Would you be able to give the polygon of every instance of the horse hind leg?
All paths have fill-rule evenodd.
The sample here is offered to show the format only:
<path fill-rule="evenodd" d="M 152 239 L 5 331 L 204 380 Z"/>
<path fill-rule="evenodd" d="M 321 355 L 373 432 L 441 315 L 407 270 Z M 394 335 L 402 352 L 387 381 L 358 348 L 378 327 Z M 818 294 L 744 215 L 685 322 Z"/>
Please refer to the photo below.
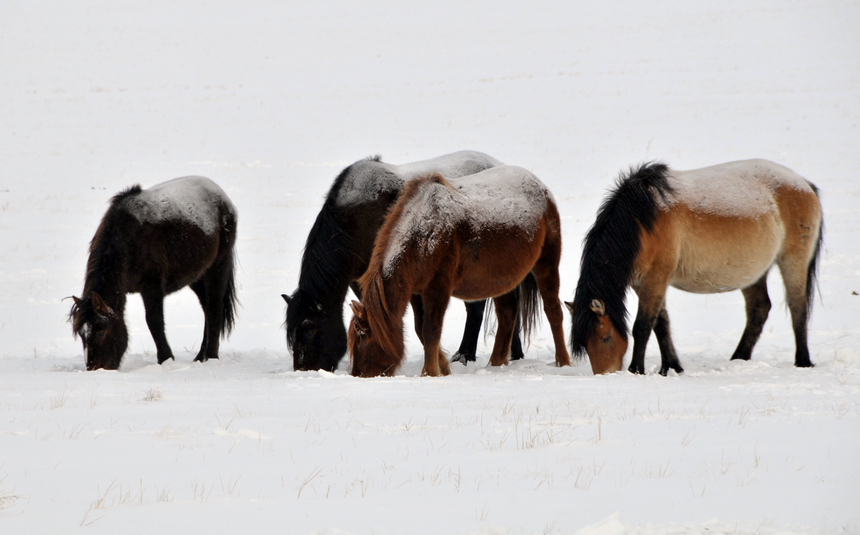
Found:
<path fill-rule="evenodd" d="M 750 360 L 753 349 L 759 339 L 771 308 L 771 303 L 767 289 L 767 272 L 759 280 L 752 285 L 742 290 L 745 301 L 746 315 L 747 319 L 746 326 L 738 345 L 730 360 Z"/>
<path fill-rule="evenodd" d="M 486 305 L 486 300 L 478 300 L 480 301 L 464 302 L 467 315 L 462 339 L 459 348 L 453 357 L 451 362 L 461 362 L 464 366 L 469 362 L 476 362 L 476 356 L 477 344 L 480 333 L 480 328 L 483 321 L 483 316 Z"/>
<path fill-rule="evenodd" d="M 201 344 L 198 352 L 194 360 L 197 361 L 203 361 L 206 351 L 208 338 L 209 326 L 208 316 L 205 311 L 207 305 L 206 296 L 205 285 L 202 278 L 189 285 L 197 296 L 200 304 L 204 311 L 204 329 Z"/>
<path fill-rule="evenodd" d="M 228 295 L 231 291 L 233 266 L 232 257 L 230 255 L 215 262 L 193 286 L 202 284 L 204 297 L 200 299 L 205 318 L 204 335 L 200 350 L 194 360 L 200 362 L 219 358 L 220 340 L 222 333 L 229 329 L 227 314 L 232 314 L 232 310 L 228 311 L 228 307 L 232 307 L 232 296 Z"/>
<path fill-rule="evenodd" d="M 493 299 L 498 325 L 494 344 L 489 363 L 490 366 L 501 366 L 508 363 L 512 338 L 517 316 L 518 305 L 518 301 L 515 290 L 497 297 Z"/>
<path fill-rule="evenodd" d="M 660 375 L 666 376 L 669 369 L 673 369 L 676 373 L 680 374 L 684 371 L 681 365 L 671 337 L 668 313 L 664 305 L 658 316 L 653 329 L 661 354 L 661 364 Z"/>
<path fill-rule="evenodd" d="M 779 265 L 785 287 L 787 303 L 791 316 L 796 345 L 795 367 L 810 367 L 814 366 L 810 358 L 807 336 L 807 327 L 809 315 L 809 300 L 807 294 L 807 280 L 808 274 L 806 265 L 799 266 L 794 263 L 780 261 Z"/>
<path fill-rule="evenodd" d="M 560 278 L 558 269 L 561 253 L 561 245 L 560 240 L 546 242 L 540 256 L 532 269 L 532 273 L 535 278 L 537 289 L 543 301 L 544 312 L 550 325 L 555 347 L 555 359 L 557 367 L 570 366 L 570 357 L 564 337 L 563 326 L 563 315 L 560 300 L 558 296 L 560 287 Z M 520 296 L 521 299 L 529 299 L 529 296 Z"/>

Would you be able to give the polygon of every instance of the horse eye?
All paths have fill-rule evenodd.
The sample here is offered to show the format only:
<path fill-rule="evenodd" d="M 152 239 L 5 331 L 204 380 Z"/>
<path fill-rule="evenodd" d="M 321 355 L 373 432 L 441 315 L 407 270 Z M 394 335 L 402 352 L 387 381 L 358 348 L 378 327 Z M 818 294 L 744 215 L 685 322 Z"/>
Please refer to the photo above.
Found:
<path fill-rule="evenodd" d="M 605 343 L 608 343 L 611 339 L 611 335 L 609 335 L 605 337 L 601 340 Z"/>
<path fill-rule="evenodd" d="M 96 333 L 96 338 L 100 341 L 104 339 L 106 335 L 107 331 L 100 331 Z"/>

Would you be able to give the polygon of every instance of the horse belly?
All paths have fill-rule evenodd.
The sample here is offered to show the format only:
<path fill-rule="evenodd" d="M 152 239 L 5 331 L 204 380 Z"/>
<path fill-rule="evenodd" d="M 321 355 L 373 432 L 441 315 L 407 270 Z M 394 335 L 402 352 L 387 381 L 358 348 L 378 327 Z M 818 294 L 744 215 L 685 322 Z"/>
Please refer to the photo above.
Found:
<path fill-rule="evenodd" d="M 756 218 L 736 218 L 698 215 L 688 219 L 682 226 L 678 264 L 669 282 L 671 286 L 692 293 L 719 293 L 748 287 L 765 275 L 774 263 L 782 247 L 786 231 L 775 213 L 771 212 Z"/>
<path fill-rule="evenodd" d="M 531 270 L 540 254 L 540 249 L 535 246 L 535 237 L 530 237 L 523 233 L 519 239 L 513 239 L 508 235 L 499 236 L 497 241 L 494 236 L 484 236 L 481 242 L 466 246 L 461 252 L 461 261 L 453 296 L 463 300 L 479 300 L 498 296 L 509 292 L 518 286 Z"/>

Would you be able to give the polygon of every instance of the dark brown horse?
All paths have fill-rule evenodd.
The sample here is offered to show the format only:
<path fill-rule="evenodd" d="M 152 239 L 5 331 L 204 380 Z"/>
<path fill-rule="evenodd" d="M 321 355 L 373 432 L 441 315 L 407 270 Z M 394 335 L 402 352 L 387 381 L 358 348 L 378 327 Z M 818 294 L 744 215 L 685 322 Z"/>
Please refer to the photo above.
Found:
<path fill-rule="evenodd" d="M 558 298 L 561 245 L 560 219 L 552 195 L 534 175 L 522 168 L 502 166 L 448 182 L 437 174 L 407 183 L 401 195 L 379 232 L 368 269 L 359 281 L 363 301 L 350 303 L 354 314 L 348 332 L 348 344 L 353 363 L 352 374 L 363 377 L 393 374 L 404 358 L 403 316 L 412 296 L 421 296 L 420 306 L 413 305 L 414 314 L 420 315 L 422 328 L 418 335 L 424 346 L 424 375 L 436 376 L 449 373 L 448 361 L 439 346 L 444 315 L 451 295 L 466 301 L 494 298 L 498 327 L 490 364 L 496 366 L 507 363 L 519 300 L 513 290 L 531 274 L 536 285 L 522 285 L 519 308 L 522 312 L 524 331 L 528 331 L 536 316 L 538 291 L 551 327 L 559 366 L 569 365 L 570 361 L 563 335 L 561 303 Z"/>
<path fill-rule="evenodd" d="M 209 179 L 202 177 L 184 177 L 168 181 L 145 190 L 136 185 L 114 196 L 92 240 L 82 298 L 76 297 L 69 316 L 75 336 L 81 336 L 87 369 L 117 369 L 127 348 L 128 336 L 123 317 L 127 293 L 140 293 L 144 302 L 147 324 L 155 342 L 159 364 L 174 357 L 164 333 L 163 297 L 188 285 L 197 294 L 205 316 L 204 335 L 195 361 L 217 358 L 221 336 L 229 333 L 233 327 L 236 302 L 234 275 L 234 249 L 237 227 L 237 211 L 222 189 Z"/>
<path fill-rule="evenodd" d="M 298 287 L 290 296 L 282 295 L 287 303 L 286 320 L 286 336 L 295 370 L 335 370 L 347 349 L 347 338 L 343 317 L 343 303 L 350 288 L 362 299 L 357 281 L 369 264 L 376 236 L 389 210 L 393 205 L 407 181 L 436 172 L 451 178 L 469 175 L 503 164 L 490 156 L 476 151 L 460 151 L 428 160 L 399 165 L 382 162 L 378 157 L 358 161 L 343 170 L 333 183 L 307 238 L 301 264 Z M 467 317 L 463 338 L 455 359 L 465 362 L 474 360 L 485 304 L 484 300 L 466 303 Z M 520 358 L 523 354 L 518 332 L 515 332 L 511 357 Z M 416 322 L 416 331 L 422 330 Z"/>
<path fill-rule="evenodd" d="M 823 232 L 822 210 L 816 187 L 786 167 L 762 159 L 727 163 L 691 171 L 672 171 L 664 164 L 647 164 L 623 177 L 601 206 L 596 221 L 585 239 L 579 280 L 573 303 L 567 303 L 572 315 L 571 346 L 575 357 L 587 351 L 594 374 L 620 371 L 628 343 L 625 300 L 626 289 L 630 285 L 639 297 L 639 308 L 633 327 L 634 348 L 629 372 L 645 374 L 644 357 L 646 344 L 653 329 L 661 352 L 661 375 L 666 375 L 669 369 L 683 372 L 671 339 L 665 297 L 668 285 L 693 293 L 716 293 L 740 289 L 745 297 L 747 321 L 741 340 L 731 358 L 749 360 L 771 308 L 766 283 L 768 273 L 775 264 L 782 274 L 796 342 L 795 366 L 812 367 L 807 342 L 807 324 L 812 303 Z"/>

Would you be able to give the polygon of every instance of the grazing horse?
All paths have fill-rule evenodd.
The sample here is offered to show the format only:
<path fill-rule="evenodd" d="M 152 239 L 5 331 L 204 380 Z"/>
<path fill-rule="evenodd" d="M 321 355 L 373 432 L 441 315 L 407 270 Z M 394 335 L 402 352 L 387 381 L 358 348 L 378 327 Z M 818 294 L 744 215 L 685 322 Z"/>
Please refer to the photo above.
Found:
<path fill-rule="evenodd" d="M 291 296 L 281 295 L 287 303 L 285 327 L 287 344 L 292 354 L 295 370 L 335 370 L 347 349 L 347 338 L 342 309 L 349 287 L 362 299 L 357 281 L 368 267 L 376 236 L 388 213 L 407 181 L 436 172 L 451 179 L 472 174 L 503 164 L 490 156 L 476 151 L 460 151 L 428 160 L 401 165 L 383 163 L 378 156 L 356 162 L 343 170 L 334 182 L 308 236 L 302 258 L 298 287 Z M 474 361 L 485 304 L 484 300 L 466 303 L 467 314 L 466 327 L 460 347 L 454 359 Z M 523 353 L 519 337 L 516 332 L 513 344 L 513 358 L 521 358 Z M 416 332 L 421 328 L 416 316 Z"/>
<path fill-rule="evenodd" d="M 625 296 L 628 285 L 639 295 L 639 309 L 632 329 L 634 344 L 629 372 L 645 374 L 644 351 L 653 329 L 661 352 L 661 374 L 683 371 L 671 339 L 665 296 L 668 285 L 693 293 L 717 293 L 741 289 L 746 303 L 746 328 L 731 359 L 749 360 L 771 308 L 766 283 L 769 270 L 777 264 L 783 279 L 796 342 L 795 366 L 812 367 L 807 344 L 807 324 L 812 303 L 823 232 L 822 211 L 817 188 L 788 168 L 762 159 L 726 163 L 690 171 L 674 171 L 659 163 L 647 164 L 621 178 L 600 207 L 595 223 L 586 236 L 574 301 L 567 304 L 572 315 L 571 350 L 576 357 L 587 351 L 594 374 L 620 371 L 628 343 Z"/>
<path fill-rule="evenodd" d="M 137 184 L 114 196 L 91 242 L 82 298 L 75 297 L 69 316 L 75 337 L 81 336 L 87 369 L 117 369 L 127 348 L 128 335 L 123 317 L 127 293 L 140 293 L 145 307 L 146 321 L 156 345 L 159 364 L 174 357 L 165 335 L 163 308 L 163 297 L 189 285 L 198 297 L 205 316 L 204 335 L 195 362 L 218 358 L 220 337 L 232 331 L 236 303 L 234 273 L 234 249 L 237 227 L 237 211 L 223 190 L 208 178 L 191 176 L 174 179 L 144 190 Z"/>
<path fill-rule="evenodd" d="M 528 333 L 537 315 L 539 293 L 552 330 L 558 366 L 570 365 L 570 358 L 564 341 L 561 304 L 558 298 L 561 245 L 560 218 L 552 195 L 536 177 L 522 168 L 502 166 L 448 182 L 437 173 L 408 183 L 379 232 L 368 269 L 359 281 L 363 302 L 351 301 L 353 315 L 348 332 L 348 344 L 353 363 L 352 376 L 393 375 L 404 357 L 403 314 L 413 295 L 421 296 L 420 307 L 413 300 L 413 311 L 422 318 L 418 335 L 424 347 L 423 375 L 436 376 L 450 373 L 447 359 L 439 347 L 444 315 L 451 296 L 469 301 L 493 298 L 499 327 L 489 364 L 497 366 L 507 363 L 518 309 L 522 316 L 523 331 Z M 534 284 L 521 284 L 530 274 Z M 520 294 L 512 292 L 520 284 Z"/>

